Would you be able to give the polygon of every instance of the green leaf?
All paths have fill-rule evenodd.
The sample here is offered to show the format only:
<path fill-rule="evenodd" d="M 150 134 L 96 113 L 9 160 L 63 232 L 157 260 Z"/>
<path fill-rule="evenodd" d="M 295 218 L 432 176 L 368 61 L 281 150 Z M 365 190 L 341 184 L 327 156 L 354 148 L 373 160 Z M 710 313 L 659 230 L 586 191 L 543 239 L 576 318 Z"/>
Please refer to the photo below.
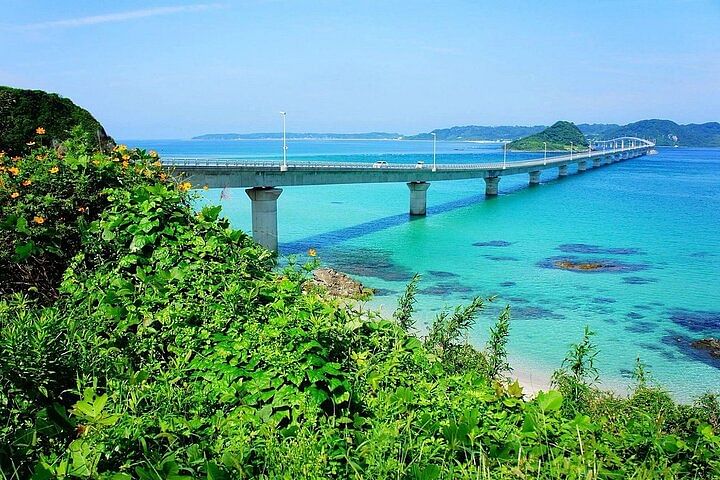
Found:
<path fill-rule="evenodd" d="M 551 390 L 552 391 L 538 393 L 536 400 L 538 405 L 543 413 L 555 411 L 559 410 L 561 408 L 563 401 L 563 397 L 561 393 L 557 391 Z"/>

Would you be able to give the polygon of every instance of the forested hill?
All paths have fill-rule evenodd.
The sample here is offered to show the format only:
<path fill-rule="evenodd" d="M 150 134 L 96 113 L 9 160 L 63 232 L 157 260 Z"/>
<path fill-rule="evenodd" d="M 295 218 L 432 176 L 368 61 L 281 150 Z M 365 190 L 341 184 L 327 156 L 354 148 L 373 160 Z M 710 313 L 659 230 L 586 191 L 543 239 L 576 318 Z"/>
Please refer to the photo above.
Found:
<path fill-rule="evenodd" d="M 513 150 L 530 151 L 537 151 L 542 150 L 547 146 L 547 150 L 569 150 L 572 144 L 577 149 L 582 149 L 587 148 L 588 144 L 586 138 L 576 125 L 571 122 L 563 121 L 559 121 L 541 132 L 540 132 L 512 142 L 508 144 L 508 148 Z"/>
<path fill-rule="evenodd" d="M 415 135 L 405 136 L 402 139 L 411 140 L 431 140 L 433 132 L 437 136 L 437 140 L 458 141 L 476 140 L 477 141 L 487 141 L 510 140 L 519 138 L 539 132 L 546 128 L 546 126 L 484 126 L 471 125 L 467 126 L 455 126 L 450 128 L 436 129 L 429 133 L 423 133 Z"/>
<path fill-rule="evenodd" d="M 18 155 L 28 150 L 33 145 L 28 145 L 28 139 L 50 142 L 63 141 L 70 137 L 72 129 L 78 127 L 90 138 L 94 138 L 97 145 L 98 138 L 104 145 L 113 144 L 113 140 L 106 133 L 102 125 L 86 110 L 78 106 L 68 99 L 55 94 L 37 90 L 29 90 L 0 86 L 0 150 L 10 155 Z M 43 133 L 41 138 L 37 135 L 38 127 Z"/>
<path fill-rule="evenodd" d="M 285 134 L 287 139 L 337 140 L 349 139 L 368 140 L 383 140 L 398 139 L 402 137 L 399 133 L 378 132 L 358 133 L 301 133 L 289 132 Z M 235 133 L 218 133 L 201 135 L 191 138 L 194 140 L 260 140 L 283 139 L 283 133 L 247 133 L 243 134 Z"/>
<path fill-rule="evenodd" d="M 630 136 L 651 139 L 655 141 L 657 145 L 662 146 L 715 147 L 720 147 L 720 123 L 712 122 L 701 124 L 693 124 L 681 125 L 669 120 L 652 119 L 632 123 L 605 131 L 600 135 L 600 139 L 609 139 L 624 136 Z"/>

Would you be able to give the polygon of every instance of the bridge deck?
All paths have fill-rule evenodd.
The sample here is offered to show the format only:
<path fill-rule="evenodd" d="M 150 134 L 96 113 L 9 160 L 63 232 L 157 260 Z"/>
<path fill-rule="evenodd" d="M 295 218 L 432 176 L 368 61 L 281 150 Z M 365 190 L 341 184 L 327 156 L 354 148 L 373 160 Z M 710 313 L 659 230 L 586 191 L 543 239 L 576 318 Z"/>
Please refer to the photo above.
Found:
<path fill-rule="evenodd" d="M 212 188 L 233 187 L 257 187 L 368 183 L 409 182 L 424 182 L 496 177 L 537 171 L 622 155 L 633 157 L 645 154 L 650 145 L 586 152 L 519 161 L 464 164 L 438 164 L 433 172 L 433 165 L 425 164 L 421 169 L 415 164 L 390 164 L 378 168 L 369 163 L 288 162 L 286 171 L 281 170 L 281 161 L 246 161 L 235 159 L 197 159 L 175 158 L 164 159 L 163 164 L 185 173 L 194 186 L 208 185 Z"/>

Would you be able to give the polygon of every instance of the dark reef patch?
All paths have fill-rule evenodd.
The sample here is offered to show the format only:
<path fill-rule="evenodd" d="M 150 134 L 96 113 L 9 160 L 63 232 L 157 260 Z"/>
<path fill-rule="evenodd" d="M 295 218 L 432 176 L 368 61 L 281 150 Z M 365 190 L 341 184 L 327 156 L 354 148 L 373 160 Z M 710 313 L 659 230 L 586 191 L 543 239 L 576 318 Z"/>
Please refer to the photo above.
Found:
<path fill-rule="evenodd" d="M 609 303 L 616 303 L 616 299 L 615 299 L 608 297 L 596 297 L 592 299 L 593 304 L 594 303 L 606 304 Z"/>
<path fill-rule="evenodd" d="M 612 259 L 587 259 L 574 256 L 558 256 L 547 258 L 537 263 L 537 266 L 543 268 L 567 270 L 568 271 L 586 273 L 618 273 L 640 271 L 648 268 L 647 264 L 637 264 L 622 262 Z"/>
<path fill-rule="evenodd" d="M 473 288 L 467 286 L 455 281 L 450 281 L 446 282 L 441 282 L 435 285 L 423 288 L 418 290 L 418 293 L 437 296 L 447 296 L 456 293 L 468 293 L 473 292 Z"/>
<path fill-rule="evenodd" d="M 509 297 L 505 297 L 505 298 L 508 302 L 526 304 L 530 301 L 522 297 L 516 296 L 513 296 Z"/>
<path fill-rule="evenodd" d="M 644 315 L 638 313 L 633 311 L 630 312 L 626 314 L 626 318 L 635 320 L 644 318 Z"/>
<path fill-rule="evenodd" d="M 715 254 L 711 252 L 701 251 L 699 252 L 694 252 L 689 255 L 690 257 L 697 258 L 706 258 L 716 256 Z"/>
<path fill-rule="evenodd" d="M 405 268 L 394 263 L 391 256 L 390 252 L 381 249 L 363 248 L 357 249 L 335 249 L 329 257 L 331 259 L 328 263 L 334 268 L 349 275 L 376 278 L 388 281 L 399 281 L 408 282 L 412 277 L 412 272 Z"/>
<path fill-rule="evenodd" d="M 649 304 L 639 304 L 637 305 L 633 305 L 634 310 L 635 309 L 644 310 L 652 310 L 653 308 L 653 306 Z"/>
<path fill-rule="evenodd" d="M 643 285 L 657 282 L 657 279 L 644 277 L 634 276 L 630 276 L 626 277 L 623 277 L 623 282 L 627 284 L 634 285 Z"/>
<path fill-rule="evenodd" d="M 498 284 L 502 287 L 511 287 L 516 285 L 516 282 L 510 281 L 505 281 Z"/>
<path fill-rule="evenodd" d="M 519 259 L 515 257 L 509 256 L 498 256 L 488 255 L 484 255 L 482 256 L 490 260 L 497 261 L 518 261 Z"/>
<path fill-rule="evenodd" d="M 472 244 L 473 246 L 480 247 L 505 247 L 509 246 L 513 244 L 513 242 L 510 242 L 502 240 L 492 240 L 494 241 L 477 242 Z"/>
<path fill-rule="evenodd" d="M 705 311 L 676 308 L 672 309 L 667 312 L 671 321 L 693 332 L 708 332 L 710 335 L 715 334 L 720 330 L 720 311 Z"/>
<path fill-rule="evenodd" d="M 564 253 L 596 254 L 605 255 L 632 255 L 643 254 L 642 250 L 635 248 L 607 248 L 596 245 L 577 243 L 572 244 L 562 244 L 556 248 Z"/>
<path fill-rule="evenodd" d="M 647 333 L 657 328 L 656 324 L 646 321 L 637 321 L 629 324 L 625 326 L 625 330 L 635 333 Z"/>
<path fill-rule="evenodd" d="M 521 307 L 517 307 L 511 308 L 511 315 L 516 318 L 525 319 L 538 319 L 547 318 L 560 320 L 565 319 L 564 315 L 556 313 L 548 309 L 537 306 L 525 306 Z"/>
<path fill-rule="evenodd" d="M 429 270 L 428 272 L 427 270 L 428 275 L 436 278 L 455 278 L 459 277 L 459 275 L 455 273 L 444 271 L 433 270 Z"/>

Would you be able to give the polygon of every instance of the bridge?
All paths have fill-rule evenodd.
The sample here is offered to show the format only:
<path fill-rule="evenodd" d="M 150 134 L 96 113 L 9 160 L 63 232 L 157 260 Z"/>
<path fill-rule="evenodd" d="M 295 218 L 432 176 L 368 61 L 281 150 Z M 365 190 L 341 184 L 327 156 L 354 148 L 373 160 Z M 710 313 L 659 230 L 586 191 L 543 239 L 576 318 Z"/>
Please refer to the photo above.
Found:
<path fill-rule="evenodd" d="M 236 159 L 186 158 L 166 158 L 162 161 L 164 165 L 184 174 L 195 189 L 205 186 L 212 188 L 245 188 L 251 202 L 253 239 L 273 252 L 278 250 L 277 200 L 282 192 L 281 186 L 298 186 L 340 184 L 405 182 L 410 190 L 409 215 L 426 215 L 426 194 L 431 182 L 480 178 L 485 181 L 485 193 L 488 197 L 497 195 L 500 178 L 507 175 L 529 174 L 529 186 L 539 185 L 541 170 L 557 168 L 559 178 L 568 176 L 570 165 L 577 165 L 577 172 L 582 173 L 590 167 L 594 168 L 647 154 L 654 146 L 652 142 L 634 137 L 623 137 L 606 141 L 594 141 L 588 150 L 556 156 L 545 155 L 541 158 L 520 161 L 464 164 L 390 164 L 309 162 L 245 161 Z"/>

